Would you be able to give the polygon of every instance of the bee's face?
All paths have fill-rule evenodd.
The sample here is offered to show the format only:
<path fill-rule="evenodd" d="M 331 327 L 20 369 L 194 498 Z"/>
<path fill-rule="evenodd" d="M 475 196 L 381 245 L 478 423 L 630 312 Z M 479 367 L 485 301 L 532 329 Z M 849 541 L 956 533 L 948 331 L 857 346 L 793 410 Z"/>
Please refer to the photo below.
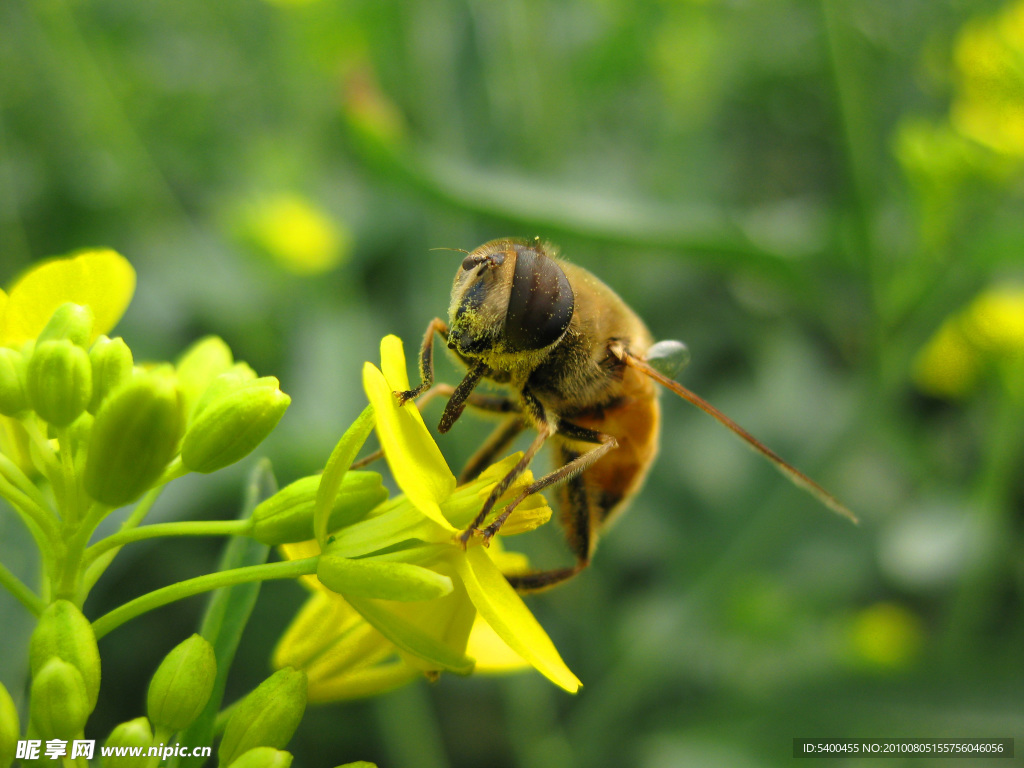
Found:
<path fill-rule="evenodd" d="M 465 357 L 474 357 L 491 353 L 514 353 L 540 350 L 557 342 L 569 326 L 574 310 L 574 295 L 564 272 L 545 251 L 542 243 L 506 239 L 489 242 L 477 248 L 465 258 L 453 285 L 451 306 L 449 346 Z"/>

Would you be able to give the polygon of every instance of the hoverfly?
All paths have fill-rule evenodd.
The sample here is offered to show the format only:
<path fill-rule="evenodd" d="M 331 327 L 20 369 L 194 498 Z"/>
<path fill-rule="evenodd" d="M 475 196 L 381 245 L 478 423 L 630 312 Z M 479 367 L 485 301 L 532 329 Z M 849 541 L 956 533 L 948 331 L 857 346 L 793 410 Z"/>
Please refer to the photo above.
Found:
<path fill-rule="evenodd" d="M 519 591 L 533 591 L 552 586 L 574 576 L 589 564 L 598 534 L 624 507 L 641 486 L 657 454 L 660 416 L 656 382 L 717 419 L 770 461 L 794 483 L 808 491 L 833 510 L 856 521 L 850 511 L 814 481 L 789 464 L 705 400 L 672 379 L 670 368 L 688 354 L 683 343 L 672 341 L 655 343 L 643 322 L 615 292 L 585 269 L 557 258 L 554 247 L 538 239 L 493 239 L 467 254 L 453 282 L 448 322 L 436 317 L 427 328 L 420 355 L 421 383 L 415 389 L 395 393 L 403 403 L 426 392 L 450 395 L 437 429 L 443 434 L 451 428 L 467 405 L 507 416 L 467 464 L 460 481 L 472 479 L 487 466 L 528 426 L 538 433 L 515 466 L 498 482 L 471 525 L 458 536 L 465 545 L 474 534 L 489 542 L 518 503 L 531 494 L 560 483 L 561 519 L 575 565 L 507 577 Z M 549 439 L 553 444 L 557 468 L 534 481 L 484 528 L 480 529 L 501 497 Z M 469 370 L 459 386 L 434 385 L 433 337 L 439 334 Z M 510 396 L 482 395 L 473 391 L 485 379 L 511 390 Z"/>

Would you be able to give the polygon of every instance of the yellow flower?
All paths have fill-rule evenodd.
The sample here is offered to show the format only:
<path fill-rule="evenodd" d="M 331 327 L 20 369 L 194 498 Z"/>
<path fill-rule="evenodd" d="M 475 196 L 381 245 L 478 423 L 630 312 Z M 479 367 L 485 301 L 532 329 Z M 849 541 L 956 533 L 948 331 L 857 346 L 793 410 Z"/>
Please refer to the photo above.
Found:
<path fill-rule="evenodd" d="M 1009 370 L 1009 378 L 1013 377 L 1024 355 L 1024 288 L 1001 284 L 981 293 L 962 311 L 946 319 L 919 354 L 914 367 L 914 380 L 922 390 L 935 396 L 955 399 L 969 395 L 981 381 L 985 373 L 993 368 Z"/>
<path fill-rule="evenodd" d="M 93 249 L 79 252 L 71 256 L 54 258 L 35 264 L 14 283 L 8 293 L 0 289 L 0 347 L 17 347 L 37 337 L 59 307 L 69 302 L 90 307 L 94 319 L 88 345 L 112 329 L 121 318 L 133 295 L 136 281 L 134 269 L 124 257 L 109 249 Z M 8 456 L 25 472 L 34 473 L 25 429 L 16 419 L 0 416 L 0 452 Z"/>
<path fill-rule="evenodd" d="M 532 614 L 503 576 L 526 568 L 523 557 L 503 551 L 496 539 L 488 550 L 472 539 L 466 549 L 453 537 L 470 522 L 493 487 L 520 457 L 513 455 L 489 468 L 478 479 L 459 487 L 412 402 L 400 407 L 392 392 L 409 388 L 401 342 L 390 335 L 381 342 L 382 372 L 368 363 L 364 369 L 364 385 L 373 408 L 375 427 L 390 468 L 404 495 L 383 503 L 366 518 L 326 536 L 313 597 L 282 639 L 275 655 L 275 664 L 298 666 L 308 673 L 311 701 L 374 693 L 426 673 L 430 677 L 443 670 L 462 673 L 516 669 L 528 664 L 571 693 L 581 686 Z M 518 507 L 501 531 L 504 536 L 530 530 L 550 519 L 550 509 L 537 494 Z M 344 461 L 330 461 L 320 485 L 330 487 L 350 461 L 346 453 Z M 282 547 L 289 559 L 311 555 L 320 549 L 315 542 Z M 533 480 L 523 476 L 501 499 L 505 504 Z"/>
<path fill-rule="evenodd" d="M 299 275 L 317 275 L 333 269 L 347 256 L 351 246 L 351 237 L 347 229 L 335 221 L 305 198 L 295 194 L 281 194 L 252 205 L 244 211 L 241 226 L 244 236 L 273 259 L 280 267 Z"/>
<path fill-rule="evenodd" d="M 925 638 L 925 632 L 921 620 L 904 606 L 896 603 L 882 602 L 865 608 L 854 616 L 850 626 L 849 639 L 854 658 L 860 663 L 883 669 L 899 669 L 910 665 L 918 655 Z"/>
<path fill-rule="evenodd" d="M 951 121 L 958 131 L 998 152 L 1018 158 L 1024 158 L 1024 2 L 1016 2 L 1006 7 L 1000 15 L 990 19 L 978 20 L 966 26 L 960 34 L 954 50 L 954 59 L 958 74 L 958 85 L 951 111 Z"/>
<path fill-rule="evenodd" d="M 76 255 L 48 260 L 35 265 L 18 280 L 7 294 L 0 289 L 0 346 L 15 346 L 37 337 L 58 307 L 68 302 L 89 306 L 95 317 L 89 345 L 99 336 L 111 330 L 121 318 L 133 295 L 135 286 L 135 272 L 126 259 L 110 249 L 81 251 Z"/>

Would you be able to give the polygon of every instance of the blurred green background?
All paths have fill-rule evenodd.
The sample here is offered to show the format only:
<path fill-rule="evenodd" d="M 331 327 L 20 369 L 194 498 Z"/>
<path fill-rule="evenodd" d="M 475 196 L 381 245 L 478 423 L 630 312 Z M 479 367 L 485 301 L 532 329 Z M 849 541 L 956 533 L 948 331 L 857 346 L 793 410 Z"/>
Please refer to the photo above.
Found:
<path fill-rule="evenodd" d="M 0 281 L 6 285 L 33 260 L 96 244 L 116 248 L 139 270 L 139 289 L 120 330 L 140 358 L 169 359 L 207 332 L 220 335 L 262 375 L 277 375 L 294 404 L 264 447 L 282 484 L 321 468 L 336 438 L 365 405 L 359 370 L 389 332 L 416 346 L 429 319 L 442 314 L 461 255 L 429 248 L 471 248 L 493 237 L 539 235 L 559 243 L 565 256 L 601 276 L 646 319 L 655 337 L 685 339 L 694 356 L 682 379 L 844 500 L 863 520 L 858 527 L 828 513 L 701 413 L 665 396 L 662 455 L 628 515 L 604 538 L 593 566 L 573 583 L 528 601 L 585 687 L 572 698 L 533 673 L 509 678 L 442 678 L 372 700 L 311 709 L 291 745 L 297 765 L 326 766 L 360 758 L 406 767 L 751 766 L 790 764 L 793 737 L 1024 737 L 1024 530 L 1024 293 L 1024 4 L 966 0 L 732 2 L 375 0 L 177 0 L 11 0 L 0 4 Z M 195 629 L 204 601 L 193 599 L 144 616 L 103 639 L 103 692 L 87 733 L 102 739 L 113 725 L 141 713 L 147 679 L 164 653 Z M 128 547 L 85 605 L 91 618 L 145 590 L 214 569 L 220 541 Z M 306 596 L 296 583 L 265 585 L 230 681 L 229 699 L 266 676 L 271 648 Z M 229 472 L 180 481 L 161 499 L 152 519 L 233 517 L 250 461 Z M 20 606 L 2 597 L 4 683 L 18 691 L 28 624 Z M 487 434 L 489 423 L 468 415 L 439 444 L 457 468 Z M 0 515 L 0 553 L 16 570 L 32 573 L 23 533 L 7 514 Z M 539 566 L 569 561 L 554 525 L 521 542 Z M 446 361 L 440 377 L 454 382 L 459 370 Z"/>

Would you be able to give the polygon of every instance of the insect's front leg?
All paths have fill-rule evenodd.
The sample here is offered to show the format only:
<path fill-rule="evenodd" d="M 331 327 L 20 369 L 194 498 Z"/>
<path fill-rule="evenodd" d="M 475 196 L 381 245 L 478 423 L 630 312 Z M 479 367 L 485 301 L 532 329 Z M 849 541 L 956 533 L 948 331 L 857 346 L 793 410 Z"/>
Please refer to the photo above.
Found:
<path fill-rule="evenodd" d="M 449 328 L 447 323 L 439 318 L 434 318 L 428 325 L 421 348 L 419 364 L 421 383 L 411 390 L 399 391 L 394 392 L 402 406 L 408 401 L 417 397 L 432 386 L 434 380 L 433 357 L 433 339 L 435 332 L 447 342 L 449 335 Z"/>

